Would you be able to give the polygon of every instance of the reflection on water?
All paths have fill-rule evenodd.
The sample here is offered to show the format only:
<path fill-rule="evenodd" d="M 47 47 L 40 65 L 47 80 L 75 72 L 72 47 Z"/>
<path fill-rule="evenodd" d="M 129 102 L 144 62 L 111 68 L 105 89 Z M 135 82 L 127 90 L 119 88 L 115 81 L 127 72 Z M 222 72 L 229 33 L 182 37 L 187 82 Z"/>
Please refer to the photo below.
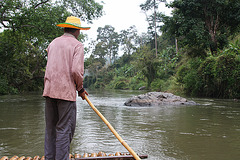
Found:
<path fill-rule="evenodd" d="M 89 98 L 91 101 L 106 118 L 121 136 L 135 152 L 149 155 L 149 160 L 156 160 L 160 159 L 164 160 L 179 159 L 183 160 L 190 159 L 196 160 L 231 159 L 238 159 L 240 156 L 240 102 L 235 102 L 231 100 L 203 99 L 192 99 L 202 105 L 196 106 L 178 106 L 144 107 L 127 107 L 123 105 L 126 99 L 134 95 L 140 94 L 144 91 L 89 91 Z M 28 156 L 43 155 L 44 131 L 44 98 L 39 94 L 0 96 L 0 157 L 5 156 L 21 155 Z M 77 103 L 78 108 L 77 115 L 77 126 L 71 148 L 71 153 L 88 153 L 103 151 L 107 153 L 124 152 L 128 152 L 118 141 L 107 127 L 86 102 L 78 98 Z"/>

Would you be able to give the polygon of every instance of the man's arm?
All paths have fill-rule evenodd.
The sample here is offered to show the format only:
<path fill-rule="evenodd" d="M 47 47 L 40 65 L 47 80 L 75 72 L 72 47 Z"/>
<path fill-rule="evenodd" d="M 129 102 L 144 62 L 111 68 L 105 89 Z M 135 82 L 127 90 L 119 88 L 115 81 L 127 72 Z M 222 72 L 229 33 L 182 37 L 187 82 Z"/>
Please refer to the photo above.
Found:
<path fill-rule="evenodd" d="M 81 45 L 76 48 L 75 53 L 73 58 L 72 71 L 73 78 L 76 85 L 76 90 L 78 91 L 78 95 L 84 100 L 85 99 L 85 95 L 89 95 L 88 94 L 83 87 L 84 70 L 84 49 L 83 45 Z"/>

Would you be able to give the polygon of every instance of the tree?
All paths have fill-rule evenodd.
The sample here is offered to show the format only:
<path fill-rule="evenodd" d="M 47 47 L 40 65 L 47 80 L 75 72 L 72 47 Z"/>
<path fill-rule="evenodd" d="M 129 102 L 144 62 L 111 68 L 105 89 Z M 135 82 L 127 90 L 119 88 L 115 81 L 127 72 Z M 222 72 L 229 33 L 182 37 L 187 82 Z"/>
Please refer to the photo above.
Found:
<path fill-rule="evenodd" d="M 93 49 L 93 54 L 92 54 L 96 60 L 97 58 L 98 60 L 98 61 L 102 62 L 102 66 L 104 66 L 106 62 L 105 56 L 107 55 L 107 51 L 104 47 L 104 42 L 98 42 L 95 46 L 94 51 Z"/>
<path fill-rule="evenodd" d="M 154 79 L 157 77 L 158 63 L 158 59 L 156 59 L 155 55 L 153 51 L 154 50 L 151 50 L 149 46 L 145 45 L 142 49 L 137 51 L 134 56 L 135 56 L 134 66 L 135 66 L 137 70 L 141 72 L 141 73 L 147 80 L 148 88 L 149 88 Z"/>
<path fill-rule="evenodd" d="M 62 29 L 56 26 L 57 23 L 65 21 L 67 16 L 74 15 L 80 17 L 84 20 L 90 22 L 94 19 L 102 15 L 102 5 L 94 1 L 82 0 L 83 1 L 71 0 L 59 0 L 55 1 L 45 0 L 5 0 L 0 2 L 0 26 L 3 31 L 0 35 L 0 52 L 1 62 L 0 82 L 4 82 L 4 85 L 7 85 L 11 88 L 19 90 L 39 90 L 43 84 L 44 69 L 46 62 L 46 56 L 47 54 L 45 50 L 49 43 L 56 37 L 62 35 Z M 66 8 L 67 5 L 71 8 Z M 0 86 L 0 93 L 1 91 L 1 84 Z"/>
<path fill-rule="evenodd" d="M 138 46 L 137 40 L 138 38 L 136 26 L 131 26 L 129 29 L 120 31 L 120 36 L 119 34 L 121 43 L 122 47 L 123 45 L 122 50 L 123 50 L 125 54 L 132 54 L 135 50 L 136 52 L 137 44 Z"/>
<path fill-rule="evenodd" d="M 152 36 L 147 33 L 142 33 L 142 34 L 138 36 L 136 40 L 137 46 L 138 46 L 142 47 L 148 43 L 149 43 L 149 40 L 151 40 Z"/>
<path fill-rule="evenodd" d="M 58 0 L 54 1 L 48 0 L 5 0 L 0 2 L 0 14 L 1 12 L 0 23 L 6 28 L 13 27 L 13 25 L 16 25 L 17 20 L 22 19 L 22 23 L 29 26 L 26 27 L 34 27 L 33 23 L 35 22 L 31 20 L 32 24 L 28 24 L 31 19 L 29 16 L 34 17 L 35 16 L 39 16 L 35 14 L 31 15 L 35 10 L 39 11 L 40 8 L 44 11 L 44 13 L 48 15 L 50 14 L 51 19 L 49 18 L 48 20 L 53 20 L 53 24 L 60 21 L 56 21 L 56 17 L 57 18 L 61 17 L 63 21 L 64 20 L 66 19 L 66 14 L 70 14 L 77 17 L 81 17 L 82 20 L 91 22 L 94 19 L 98 18 L 102 16 L 102 12 L 103 6 L 94 0 L 88 1 L 90 0 L 80 0 L 82 1 L 74 0 Z M 46 15 L 42 15 L 43 16 L 42 18 L 48 17 Z M 53 8 L 54 8 L 58 10 L 52 10 Z"/>
<path fill-rule="evenodd" d="M 140 5 L 141 8 L 145 13 L 147 17 L 147 20 L 149 24 L 149 29 L 153 29 L 154 27 L 154 32 L 153 32 L 154 34 L 155 44 L 155 48 L 156 58 L 157 56 L 157 51 L 158 53 L 157 48 L 157 17 L 160 17 L 156 15 L 158 14 L 162 14 L 161 13 L 157 13 L 157 11 L 156 11 L 158 8 L 160 2 L 166 2 L 166 0 L 147 0 L 145 3 Z M 147 11 L 154 9 L 152 10 L 154 10 L 154 14 L 150 16 L 150 19 L 147 15 Z"/>
<path fill-rule="evenodd" d="M 165 17 L 164 24 L 164 31 L 176 36 L 177 38 L 181 39 L 182 43 L 191 47 L 196 47 L 200 49 L 205 49 L 210 48 L 212 55 L 216 54 L 217 50 L 222 48 L 228 44 L 228 38 L 235 33 L 239 32 L 240 16 L 240 5 L 239 0 L 186 0 L 184 1 L 180 0 L 176 0 L 168 6 L 174 8 L 173 17 Z"/>
<path fill-rule="evenodd" d="M 166 0 L 146 0 L 146 2 L 145 3 L 140 5 L 141 9 L 145 11 L 146 11 L 150 10 L 154 8 L 158 9 L 159 4 L 162 2 L 166 2 Z"/>
<path fill-rule="evenodd" d="M 102 16 L 103 12 L 102 13 L 103 5 L 102 5 L 95 1 L 97 0 L 57 0 L 54 3 L 69 11 L 73 16 L 80 17 L 84 21 L 92 22 L 92 20 L 96 19 Z M 42 1 L 44 0 L 40 0 Z M 103 3 L 102 1 L 101 3 Z"/>
<path fill-rule="evenodd" d="M 97 41 L 99 42 L 96 49 L 101 49 L 101 52 L 105 53 L 108 56 L 110 64 L 112 63 L 112 59 L 115 59 L 117 54 L 118 54 L 119 44 L 119 37 L 118 33 L 114 31 L 116 29 L 110 25 L 105 25 L 105 27 L 99 27 L 97 30 L 98 34 L 97 37 Z M 95 50 L 95 52 L 99 52 L 97 51 Z"/>

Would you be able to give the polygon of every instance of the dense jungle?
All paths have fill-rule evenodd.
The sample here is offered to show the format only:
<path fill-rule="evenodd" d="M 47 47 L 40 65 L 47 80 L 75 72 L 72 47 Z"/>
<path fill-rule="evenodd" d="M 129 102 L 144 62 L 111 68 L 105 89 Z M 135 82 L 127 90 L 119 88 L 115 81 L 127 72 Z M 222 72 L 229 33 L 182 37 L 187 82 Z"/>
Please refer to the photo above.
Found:
<path fill-rule="evenodd" d="M 84 88 L 91 88 L 135 90 L 142 89 L 154 91 L 163 91 L 197 97 L 231 98 L 240 99 L 240 4 L 239 0 L 214 0 L 210 1 L 204 0 L 175 0 L 170 2 L 159 0 L 146 0 L 146 2 L 140 5 L 141 9 L 146 15 L 146 20 L 148 23 L 148 33 L 139 33 L 134 25 L 128 29 L 116 32 L 114 26 L 106 24 L 104 27 L 99 27 L 97 31 L 97 39 L 92 41 L 86 46 L 85 51 L 89 56 L 85 58 L 85 71 Z M 95 19 L 103 16 L 104 4 L 93 0 L 58 0 L 54 1 L 46 0 L 4 0 L 0 2 L 0 78 L 0 93 L 1 95 L 43 90 L 44 81 L 43 83 L 44 74 L 47 58 L 47 54 L 45 50 L 49 43 L 56 37 L 62 35 L 62 29 L 56 26 L 57 23 L 65 21 L 66 17 L 71 15 L 81 17 L 82 21 L 90 23 Z M 158 8 L 159 3 L 165 3 L 167 7 L 172 8 L 172 16 L 164 15 Z M 83 43 L 87 41 L 87 36 L 83 34 L 79 38 Z"/>

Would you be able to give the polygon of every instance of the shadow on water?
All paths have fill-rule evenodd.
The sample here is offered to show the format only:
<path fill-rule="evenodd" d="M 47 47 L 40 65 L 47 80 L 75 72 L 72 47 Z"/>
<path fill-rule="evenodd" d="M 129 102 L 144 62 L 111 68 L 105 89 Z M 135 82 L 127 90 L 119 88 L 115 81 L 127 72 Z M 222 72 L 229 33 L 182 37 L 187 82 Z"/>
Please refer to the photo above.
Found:
<path fill-rule="evenodd" d="M 197 106 L 163 106 L 141 107 L 128 107 L 123 105 L 126 100 L 132 96 L 144 93 L 146 91 L 98 90 L 89 91 L 89 97 L 91 101 L 106 118 L 116 130 L 119 134 L 129 145 L 134 151 L 140 154 L 148 154 L 150 160 L 156 160 L 160 159 L 164 160 L 187 159 L 199 160 L 226 159 L 238 159 L 240 155 L 240 102 L 234 102 L 233 100 L 192 98 L 190 99 L 202 104 Z M 0 99 L 0 157 L 5 155 L 9 156 L 18 155 L 32 156 L 39 155 L 43 155 L 44 131 L 44 98 L 39 94 L 29 94 L 27 95 L 1 96 Z M 95 152 L 103 151 L 107 153 L 124 152 L 128 152 L 118 141 L 107 127 L 86 102 L 77 97 L 77 104 L 78 108 L 77 115 L 77 125 L 73 141 L 71 147 L 71 153 L 77 153 L 82 154 L 86 152 L 90 153 Z"/>

